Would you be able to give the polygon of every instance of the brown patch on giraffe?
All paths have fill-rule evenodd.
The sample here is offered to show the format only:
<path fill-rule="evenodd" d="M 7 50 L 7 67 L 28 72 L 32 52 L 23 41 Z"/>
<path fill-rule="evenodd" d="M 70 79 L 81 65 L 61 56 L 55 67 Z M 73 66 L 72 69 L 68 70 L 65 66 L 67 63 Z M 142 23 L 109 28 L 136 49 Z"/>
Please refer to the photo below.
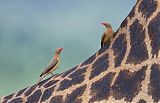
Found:
<path fill-rule="evenodd" d="M 151 40 L 152 54 L 153 57 L 154 55 L 158 56 L 158 53 L 160 49 L 160 14 L 159 12 L 155 18 L 153 18 L 153 20 L 149 23 L 148 30 L 149 36 Z"/>
<path fill-rule="evenodd" d="M 44 85 L 44 88 L 49 88 L 47 87 L 52 86 L 56 84 L 59 80 L 52 80 L 50 81 Z"/>
<path fill-rule="evenodd" d="M 8 100 L 12 98 L 15 93 L 12 94 L 4 97 L 4 100 Z"/>
<path fill-rule="evenodd" d="M 70 87 L 73 85 L 79 84 L 83 82 L 84 80 L 84 74 L 86 71 L 87 67 L 81 69 L 77 69 L 76 71 L 69 75 L 69 78 L 71 78 L 71 80 L 64 79 L 64 80 L 60 82 L 60 85 L 58 89 L 57 90 L 57 91 L 61 91 Z"/>
<path fill-rule="evenodd" d="M 121 23 L 120 27 L 122 28 L 127 27 L 127 26 L 128 21 L 126 17 L 125 20 Z"/>
<path fill-rule="evenodd" d="M 139 13 L 140 11 L 143 15 L 144 16 L 147 18 L 148 18 L 156 11 L 157 7 L 158 4 L 156 0 L 142 0 L 142 1 L 139 6 L 138 11 Z"/>
<path fill-rule="evenodd" d="M 43 94 L 40 102 L 42 102 L 48 99 L 48 97 L 49 99 L 52 94 L 54 90 L 55 86 L 54 86 L 50 88 L 45 90 Z"/>
<path fill-rule="evenodd" d="M 52 78 L 54 77 L 52 76 L 42 81 L 38 84 L 38 87 L 41 87 L 43 85 Z M 55 76 L 55 75 L 54 74 L 54 76 Z"/>
<path fill-rule="evenodd" d="M 73 90 L 71 94 L 67 94 L 65 101 L 65 103 L 82 103 L 82 99 L 80 99 L 80 98 L 84 92 L 86 88 L 87 85 L 84 85 L 80 87 L 74 90 Z"/>
<path fill-rule="evenodd" d="M 9 103 L 22 103 L 23 102 L 22 98 L 18 97 L 20 98 L 16 98 L 10 101 Z"/>
<path fill-rule="evenodd" d="M 67 77 L 71 78 L 74 78 L 78 76 L 83 75 L 86 71 L 87 67 L 83 67 L 85 68 L 80 68 L 78 69 Z"/>
<path fill-rule="evenodd" d="M 135 5 L 131 11 L 128 16 L 130 17 L 131 20 L 133 16 L 134 18 L 135 16 L 135 10 L 136 6 Z"/>
<path fill-rule="evenodd" d="M 143 29 L 143 25 L 139 23 L 139 21 L 137 18 L 130 27 L 129 32 L 130 30 L 130 38 L 131 44 L 130 42 L 131 48 L 129 54 L 126 61 L 127 64 L 130 63 L 138 64 L 143 62 L 144 61 L 148 59 L 148 53 L 146 45 L 144 41 L 145 39 L 145 31 Z"/>
<path fill-rule="evenodd" d="M 119 100 L 123 98 L 126 100 L 124 101 L 131 102 L 134 97 L 138 94 L 141 89 L 142 84 L 141 83 L 145 78 L 145 74 L 147 67 L 148 66 L 146 66 L 142 67 L 140 70 L 133 72 L 133 73 L 127 70 L 124 70 L 119 73 L 119 75 L 116 80 L 114 85 L 112 87 L 112 91 L 113 97 L 117 100 Z"/>
<path fill-rule="evenodd" d="M 37 103 L 39 100 L 42 94 L 41 90 L 40 89 L 38 90 L 33 93 L 33 94 L 28 97 L 26 103 Z"/>
<path fill-rule="evenodd" d="M 115 73 L 110 73 L 108 74 L 99 80 L 93 83 L 92 82 L 91 89 L 91 93 L 90 91 L 91 99 L 90 98 L 89 103 L 92 103 L 96 101 L 100 101 L 105 99 L 109 99 L 108 98 L 110 95 L 110 86 L 111 82 L 113 79 L 115 75 Z"/>
<path fill-rule="evenodd" d="M 20 96 L 27 88 L 25 88 L 21 90 L 17 93 L 16 97 Z"/>
<path fill-rule="evenodd" d="M 56 90 L 58 91 L 62 91 L 70 87 L 71 86 L 70 81 L 71 80 L 65 79 L 64 80 L 60 82 L 60 85 L 58 89 Z"/>
<path fill-rule="evenodd" d="M 96 54 L 93 55 L 87 59 L 87 60 L 83 62 L 81 66 L 83 66 L 91 63 L 95 60 L 96 56 Z"/>
<path fill-rule="evenodd" d="M 48 103 L 64 103 L 63 98 L 63 96 L 59 95 L 57 96 L 52 97 L 51 101 Z"/>
<path fill-rule="evenodd" d="M 7 100 L 3 100 L 3 102 L 1 103 L 7 103 L 9 101 Z"/>
<path fill-rule="evenodd" d="M 105 45 L 99 49 L 98 52 L 99 55 L 105 52 L 105 50 L 109 49 L 107 48 L 109 47 Z"/>
<path fill-rule="evenodd" d="M 149 96 L 150 95 L 151 95 L 154 101 L 154 102 L 158 102 L 160 99 L 160 65 L 156 64 L 153 64 L 151 68 L 150 83 L 148 89 Z"/>
<path fill-rule="evenodd" d="M 141 99 L 137 102 L 140 103 L 148 103 L 143 99 Z"/>
<path fill-rule="evenodd" d="M 65 77 L 76 69 L 78 66 L 74 67 L 71 69 L 63 73 L 61 77 Z"/>
<path fill-rule="evenodd" d="M 109 59 L 108 61 L 109 57 L 109 54 L 106 54 L 104 55 L 98 59 L 96 59 L 98 60 L 94 62 L 92 66 L 92 70 L 89 78 L 90 80 L 94 78 L 94 77 L 99 75 L 101 73 L 107 70 L 108 69 Z"/>
<path fill-rule="evenodd" d="M 36 87 L 35 86 L 34 84 L 32 87 L 28 87 L 29 89 L 24 93 L 26 97 L 27 96 L 30 95 Z"/>
<path fill-rule="evenodd" d="M 114 50 L 115 60 L 114 58 L 115 63 L 115 67 L 116 67 L 120 66 L 123 59 L 125 55 L 127 47 L 126 35 L 124 34 L 122 34 L 118 36 L 115 40 L 112 46 L 113 52 Z"/>

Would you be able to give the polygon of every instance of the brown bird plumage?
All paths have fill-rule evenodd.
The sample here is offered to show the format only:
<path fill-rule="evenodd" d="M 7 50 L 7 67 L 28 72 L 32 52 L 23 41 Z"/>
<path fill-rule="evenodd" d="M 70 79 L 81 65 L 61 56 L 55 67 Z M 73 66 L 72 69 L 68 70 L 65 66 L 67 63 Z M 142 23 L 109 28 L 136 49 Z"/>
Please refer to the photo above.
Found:
<path fill-rule="evenodd" d="M 111 40 L 112 40 L 115 33 L 112 28 L 111 24 L 106 22 L 102 22 L 102 26 L 103 24 L 106 28 L 106 29 L 103 34 L 101 40 L 101 47 L 102 47 L 106 44 L 110 44 Z"/>
<path fill-rule="evenodd" d="M 52 72 L 57 69 L 60 64 L 60 54 L 63 49 L 64 48 L 58 48 L 55 52 L 55 54 L 52 59 L 50 63 L 46 66 L 43 72 L 41 73 L 40 78 L 40 79 L 37 84 L 39 84 L 40 81 L 47 75 L 51 73 L 53 76 Z"/>

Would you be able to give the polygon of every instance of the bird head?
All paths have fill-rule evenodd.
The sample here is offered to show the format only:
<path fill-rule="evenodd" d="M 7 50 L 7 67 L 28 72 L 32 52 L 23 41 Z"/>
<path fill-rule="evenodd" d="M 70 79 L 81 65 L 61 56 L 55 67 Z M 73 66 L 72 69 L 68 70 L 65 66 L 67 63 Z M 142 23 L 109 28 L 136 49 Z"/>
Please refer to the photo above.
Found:
<path fill-rule="evenodd" d="M 107 22 L 102 22 L 101 24 L 108 28 L 111 27 L 111 24 Z"/>
<path fill-rule="evenodd" d="M 58 48 L 57 50 L 56 48 L 55 54 L 60 54 L 63 49 L 64 48 Z"/>

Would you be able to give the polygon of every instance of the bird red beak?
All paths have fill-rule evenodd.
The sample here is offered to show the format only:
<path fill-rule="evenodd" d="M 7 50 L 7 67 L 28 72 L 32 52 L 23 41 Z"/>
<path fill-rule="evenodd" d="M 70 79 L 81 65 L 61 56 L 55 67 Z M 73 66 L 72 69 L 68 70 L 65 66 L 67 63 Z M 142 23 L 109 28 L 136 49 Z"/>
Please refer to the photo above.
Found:
<path fill-rule="evenodd" d="M 105 26 L 108 24 L 105 22 L 100 23 Z"/>
<path fill-rule="evenodd" d="M 60 51 L 64 50 L 62 49 L 64 48 L 59 48 Z"/>

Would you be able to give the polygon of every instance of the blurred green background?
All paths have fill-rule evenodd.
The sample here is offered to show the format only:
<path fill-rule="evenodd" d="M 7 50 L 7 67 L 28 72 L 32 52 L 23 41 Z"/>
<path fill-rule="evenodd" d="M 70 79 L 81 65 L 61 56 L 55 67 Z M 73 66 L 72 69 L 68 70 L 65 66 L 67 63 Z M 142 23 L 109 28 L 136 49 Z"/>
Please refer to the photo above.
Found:
<path fill-rule="evenodd" d="M 105 29 L 101 24 L 102 21 L 109 21 L 113 26 L 114 30 L 117 30 L 121 23 L 129 13 L 137 0 L 75 0 L 1 0 L 0 3 L 0 97 L 6 95 L 10 94 L 31 85 L 35 84 L 38 80 L 40 74 L 51 59 L 54 53 L 54 50 L 59 47 L 63 47 L 64 49 L 61 56 L 62 60 L 60 67 L 53 73 L 60 73 L 69 69 L 76 65 L 85 60 L 97 51 L 100 47 L 100 41 L 102 33 Z"/>

